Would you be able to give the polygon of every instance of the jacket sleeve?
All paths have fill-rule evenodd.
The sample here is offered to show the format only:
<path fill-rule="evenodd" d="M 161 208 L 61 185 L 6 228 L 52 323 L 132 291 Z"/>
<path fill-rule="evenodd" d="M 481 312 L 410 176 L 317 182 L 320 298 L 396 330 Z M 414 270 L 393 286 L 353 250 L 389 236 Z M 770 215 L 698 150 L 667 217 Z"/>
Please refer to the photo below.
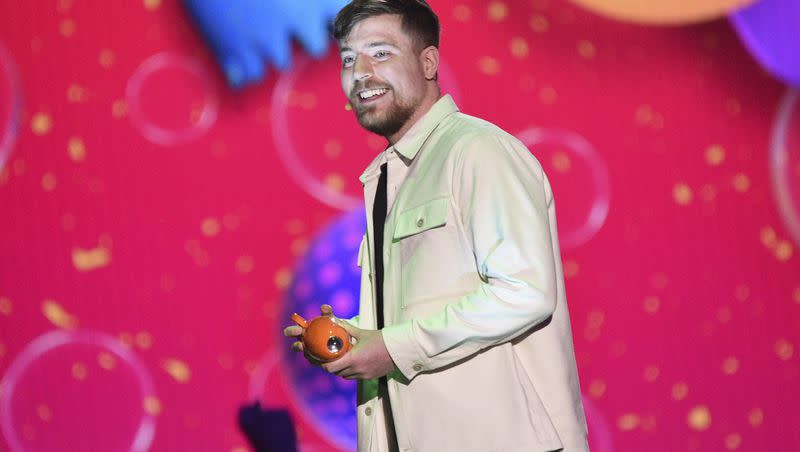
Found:
<path fill-rule="evenodd" d="M 464 138 L 456 156 L 452 181 L 452 196 L 455 212 L 462 222 L 475 259 L 475 267 L 481 280 L 479 287 L 471 293 L 443 302 L 441 312 L 385 327 L 382 332 L 385 344 L 398 369 L 410 380 L 419 372 L 434 370 L 474 354 L 485 348 L 511 340 L 549 318 L 554 311 L 557 297 L 556 272 L 547 210 L 552 200 L 552 193 L 541 166 L 524 145 L 512 137 L 484 131 Z"/>

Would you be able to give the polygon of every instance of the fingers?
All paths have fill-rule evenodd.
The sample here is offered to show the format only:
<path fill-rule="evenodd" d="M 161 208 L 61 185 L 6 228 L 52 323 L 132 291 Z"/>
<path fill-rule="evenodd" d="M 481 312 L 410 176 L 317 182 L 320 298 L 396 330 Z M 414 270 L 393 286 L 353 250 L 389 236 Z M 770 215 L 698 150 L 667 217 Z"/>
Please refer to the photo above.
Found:
<path fill-rule="evenodd" d="M 302 327 L 296 325 L 292 325 L 285 328 L 283 331 L 284 336 L 291 337 L 297 337 L 302 335 L 303 331 Z"/>
<path fill-rule="evenodd" d="M 320 310 L 322 315 L 333 315 L 333 310 L 331 306 L 327 304 L 324 304 L 320 306 Z"/>
<path fill-rule="evenodd" d="M 295 341 L 297 342 L 292 343 L 291 348 L 293 351 L 298 352 L 302 352 L 304 351 L 304 347 L 302 342 L 300 341 Z"/>

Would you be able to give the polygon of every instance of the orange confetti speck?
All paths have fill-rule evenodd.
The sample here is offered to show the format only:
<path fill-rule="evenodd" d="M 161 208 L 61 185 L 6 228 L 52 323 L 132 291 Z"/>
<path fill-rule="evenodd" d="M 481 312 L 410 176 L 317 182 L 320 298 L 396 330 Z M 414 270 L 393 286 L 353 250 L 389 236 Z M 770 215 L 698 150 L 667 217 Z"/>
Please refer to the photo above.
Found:
<path fill-rule="evenodd" d="M 763 424 L 764 416 L 763 410 L 760 408 L 752 408 L 748 413 L 748 421 L 752 427 L 756 428 Z"/>
<path fill-rule="evenodd" d="M 724 148 L 717 144 L 715 144 L 706 149 L 705 156 L 706 161 L 709 165 L 714 166 L 718 166 L 724 162 L 726 153 Z"/>
<path fill-rule="evenodd" d="M 67 100 L 72 103 L 77 103 L 86 102 L 88 99 L 88 94 L 86 88 L 74 83 L 68 87 L 67 92 Z"/>
<path fill-rule="evenodd" d="M 5 316 L 9 316 L 12 314 L 13 310 L 13 305 L 10 299 L 6 297 L 0 297 L 0 314 L 4 315 Z"/>
<path fill-rule="evenodd" d="M 480 71 L 487 75 L 491 76 L 496 75 L 501 71 L 501 67 L 500 62 L 496 59 L 490 56 L 484 56 L 478 59 L 478 67 Z"/>
<path fill-rule="evenodd" d="M 44 422 L 50 422 L 52 419 L 52 412 L 50 408 L 45 404 L 39 404 L 37 407 L 37 414 L 40 419 Z"/>
<path fill-rule="evenodd" d="M 348 102 L 344 105 L 344 109 L 347 111 L 351 111 L 352 109 L 352 104 Z"/>
<path fill-rule="evenodd" d="M 247 448 L 242 446 L 238 446 L 231 449 L 231 452 L 247 452 L 250 450 Z"/>
<path fill-rule="evenodd" d="M 325 185 L 330 189 L 336 192 L 340 192 L 344 190 L 345 185 L 344 178 L 340 174 L 336 173 L 332 173 L 327 175 L 324 181 Z"/>
<path fill-rule="evenodd" d="M 291 282 L 292 276 L 290 269 L 282 268 L 277 271 L 274 278 L 275 283 L 276 287 L 280 290 L 284 290 L 289 287 Z"/>
<path fill-rule="evenodd" d="M 688 394 L 689 389 L 687 384 L 683 382 L 679 382 L 674 384 L 672 388 L 671 395 L 674 400 L 683 400 Z"/>
<path fill-rule="evenodd" d="M 127 103 L 123 100 L 119 99 L 112 102 L 112 116 L 117 119 L 123 118 L 127 115 L 128 109 Z"/>
<path fill-rule="evenodd" d="M 157 416 L 161 414 L 162 410 L 162 406 L 161 402 L 157 397 L 153 396 L 146 396 L 143 401 L 143 408 L 145 412 L 153 416 Z"/>
<path fill-rule="evenodd" d="M 83 161 L 86 156 L 86 152 L 85 145 L 82 139 L 77 137 L 71 137 L 68 142 L 67 146 L 68 154 L 71 159 L 76 162 Z"/>
<path fill-rule="evenodd" d="M 607 387 L 606 383 L 602 380 L 593 380 L 589 386 L 589 395 L 594 398 L 597 399 L 601 397 L 605 394 Z"/>
<path fill-rule="evenodd" d="M 778 260 L 783 262 L 788 261 L 792 257 L 793 253 L 793 246 L 789 241 L 785 240 L 780 240 L 774 248 L 775 256 Z"/>
<path fill-rule="evenodd" d="M 116 366 L 116 358 L 110 353 L 104 351 L 98 354 L 98 364 L 102 369 L 107 370 L 113 370 Z"/>
<path fill-rule="evenodd" d="M 143 0 L 143 4 L 146 10 L 151 11 L 153 11 L 157 9 L 161 6 L 161 0 Z"/>
<path fill-rule="evenodd" d="M 596 46 L 590 41 L 586 40 L 582 40 L 578 42 L 577 47 L 578 53 L 582 58 L 587 59 L 593 59 L 596 55 Z"/>
<path fill-rule="evenodd" d="M 651 280 L 652 286 L 658 289 L 663 289 L 667 286 L 668 282 L 668 275 L 659 272 L 652 275 Z"/>
<path fill-rule="evenodd" d="M 135 337 L 135 341 L 137 346 L 142 349 L 148 349 L 152 347 L 153 343 L 153 338 L 152 334 L 146 331 L 142 331 L 137 333 Z"/>
<path fill-rule="evenodd" d="M 605 319 L 605 315 L 603 311 L 597 310 L 593 310 L 588 314 L 587 319 L 587 326 L 591 328 L 600 328 L 603 324 Z"/>
<path fill-rule="evenodd" d="M 244 363 L 243 368 L 245 372 L 245 373 L 251 376 L 254 374 L 258 367 L 258 362 L 253 360 L 248 360 Z"/>
<path fill-rule="evenodd" d="M 87 366 L 83 363 L 77 362 L 72 365 L 71 369 L 71 373 L 74 378 L 79 381 L 83 381 L 87 378 L 88 372 Z"/>
<path fill-rule="evenodd" d="M 64 13 L 68 11 L 72 8 L 73 2 L 73 0 L 59 0 L 57 5 L 57 9 L 59 13 Z"/>
<path fill-rule="evenodd" d="M 575 261 L 570 259 L 565 261 L 563 270 L 566 278 L 571 279 L 575 277 L 579 274 L 580 269 L 579 264 Z"/>
<path fill-rule="evenodd" d="M 246 274 L 252 272 L 254 265 L 254 258 L 251 256 L 244 255 L 246 256 L 240 256 L 237 260 L 235 265 L 236 269 L 239 273 Z"/>
<path fill-rule="evenodd" d="M 775 231 L 772 227 L 766 226 L 761 229 L 760 234 L 760 239 L 763 245 L 769 249 L 773 249 L 777 243 L 777 235 Z"/>
<path fill-rule="evenodd" d="M 653 365 L 647 366 L 644 370 L 643 375 L 643 379 L 647 382 L 654 382 L 658 378 L 660 374 L 660 370 L 658 366 Z"/>
<path fill-rule="evenodd" d="M 453 12 L 454 17 L 457 21 L 462 22 L 468 22 L 472 16 L 472 12 L 468 5 L 460 4 L 454 7 Z"/>
<path fill-rule="evenodd" d="M 798 287 L 794 289 L 793 294 L 793 299 L 795 303 L 800 304 L 800 287 Z"/>
<path fill-rule="evenodd" d="M 794 351 L 794 345 L 786 339 L 781 339 L 775 342 L 774 350 L 779 359 L 787 361 L 793 357 Z"/>
<path fill-rule="evenodd" d="M 553 154 L 552 160 L 552 164 L 555 170 L 560 173 L 564 173 L 568 172 L 571 168 L 571 160 L 566 152 L 562 151 L 558 151 Z"/>
<path fill-rule="evenodd" d="M 727 375 L 733 375 L 737 373 L 739 369 L 739 360 L 735 357 L 728 357 L 723 361 L 722 368 L 723 373 Z"/>
<path fill-rule="evenodd" d="M 340 141 L 333 139 L 326 141 L 323 152 L 325 156 L 330 159 L 335 159 L 341 155 L 343 147 Z"/>
<path fill-rule="evenodd" d="M 34 134 L 40 136 L 45 135 L 51 131 L 52 125 L 52 120 L 49 114 L 41 112 L 34 114 L 31 121 L 31 128 Z"/>
<path fill-rule="evenodd" d="M 687 422 L 690 428 L 699 431 L 705 431 L 711 426 L 711 414 L 709 408 L 704 405 L 697 405 L 687 414 Z"/>
<path fill-rule="evenodd" d="M 534 32 L 541 33 L 545 33 L 549 28 L 549 22 L 547 18 L 541 15 L 534 15 L 529 22 L 530 27 Z"/>
<path fill-rule="evenodd" d="M 70 314 L 61 306 L 56 301 L 50 300 L 45 300 L 42 304 L 42 313 L 49 321 L 59 328 L 68 329 L 75 329 L 78 325 L 78 321 L 74 316 Z"/>
<path fill-rule="evenodd" d="M 162 362 L 163 370 L 179 383 L 184 383 L 188 382 L 191 376 L 191 371 L 188 365 L 183 361 L 176 359 L 167 359 Z"/>
<path fill-rule="evenodd" d="M 220 226 L 220 222 L 215 218 L 207 218 L 202 221 L 201 226 L 201 230 L 203 234 L 208 237 L 213 237 L 218 235 L 220 231 L 221 227 Z"/>
<path fill-rule="evenodd" d="M 0 343 L 0 358 L 4 357 L 6 353 L 6 349 L 5 345 L 1 342 Z"/>
<path fill-rule="evenodd" d="M 658 312 L 661 303 L 659 297 L 655 296 L 647 296 L 644 301 L 644 309 L 647 313 L 654 314 Z"/>
<path fill-rule="evenodd" d="M 307 250 L 309 244 L 307 238 L 299 238 L 292 241 L 291 246 L 291 250 L 293 255 L 298 256 L 302 256 Z"/>
<path fill-rule="evenodd" d="M 680 182 L 675 185 L 673 189 L 673 197 L 676 203 L 680 205 L 686 205 L 690 204 L 693 198 L 693 193 L 691 189 L 687 184 Z"/>
<path fill-rule="evenodd" d="M 722 307 L 720 307 L 717 312 L 717 319 L 719 322 L 724 324 L 729 322 L 730 321 L 732 317 L 732 313 L 730 308 L 726 306 Z"/>
<path fill-rule="evenodd" d="M 750 295 L 750 287 L 744 284 L 741 284 L 736 287 L 734 291 L 734 295 L 736 299 L 742 302 L 746 301 Z"/>
<path fill-rule="evenodd" d="M 123 332 L 121 333 L 120 333 L 118 337 L 121 344 L 126 347 L 131 348 L 133 345 L 133 341 L 134 343 L 133 337 L 131 333 Z"/>
<path fill-rule="evenodd" d="M 555 103 L 558 97 L 556 91 L 553 87 L 549 86 L 544 86 L 539 92 L 539 99 L 543 104 L 547 105 L 551 105 Z"/>
<path fill-rule="evenodd" d="M 98 59 L 99 64 L 105 69 L 109 69 L 113 64 L 115 60 L 115 55 L 113 51 L 109 49 L 103 49 L 100 53 Z"/>
<path fill-rule="evenodd" d="M 44 191 L 51 192 L 56 188 L 57 184 L 57 179 L 53 173 L 48 172 L 43 175 L 41 182 L 42 187 Z"/>
<path fill-rule="evenodd" d="M 714 200 L 717 194 L 717 190 L 714 185 L 710 184 L 706 184 L 701 187 L 700 192 L 700 196 L 703 201 L 710 202 Z"/>
<path fill-rule="evenodd" d="M 725 436 L 725 440 L 724 438 L 725 446 L 728 450 L 735 450 L 739 448 L 742 442 L 742 436 L 737 433 L 732 433 Z"/>
<path fill-rule="evenodd" d="M 488 7 L 488 15 L 489 19 L 495 22 L 500 22 L 506 19 L 508 15 L 508 9 L 507 5 L 503 2 L 499 1 L 492 1 Z"/>
<path fill-rule="evenodd" d="M 633 430 L 639 426 L 640 422 L 640 417 L 636 414 L 632 413 L 628 413 L 619 417 L 617 424 L 618 428 L 623 431 L 629 431 Z"/>
<path fill-rule="evenodd" d="M 79 271 L 84 272 L 92 271 L 100 268 L 107 267 L 111 261 L 111 250 L 103 246 L 91 249 L 73 248 L 72 255 L 73 266 Z"/>
<path fill-rule="evenodd" d="M 60 22 L 59 27 L 59 31 L 63 37 L 70 37 L 74 34 L 76 27 L 75 21 L 71 19 L 65 19 Z"/>
<path fill-rule="evenodd" d="M 749 177 L 743 173 L 737 173 L 733 179 L 733 188 L 738 192 L 743 193 L 748 191 L 751 185 Z"/>
<path fill-rule="evenodd" d="M 520 37 L 513 37 L 510 43 L 510 50 L 512 55 L 517 58 L 522 59 L 529 55 L 529 46 L 527 42 L 524 38 Z"/>

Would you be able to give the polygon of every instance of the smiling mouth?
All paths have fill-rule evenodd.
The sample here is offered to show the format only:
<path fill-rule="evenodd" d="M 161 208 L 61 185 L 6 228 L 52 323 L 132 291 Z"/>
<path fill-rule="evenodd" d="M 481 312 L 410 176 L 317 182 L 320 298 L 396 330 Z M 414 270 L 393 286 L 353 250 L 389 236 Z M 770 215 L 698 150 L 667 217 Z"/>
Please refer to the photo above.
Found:
<path fill-rule="evenodd" d="M 390 90 L 386 88 L 380 88 L 378 89 L 373 89 L 361 91 L 358 94 L 358 98 L 361 104 L 372 102 L 382 97 Z"/>

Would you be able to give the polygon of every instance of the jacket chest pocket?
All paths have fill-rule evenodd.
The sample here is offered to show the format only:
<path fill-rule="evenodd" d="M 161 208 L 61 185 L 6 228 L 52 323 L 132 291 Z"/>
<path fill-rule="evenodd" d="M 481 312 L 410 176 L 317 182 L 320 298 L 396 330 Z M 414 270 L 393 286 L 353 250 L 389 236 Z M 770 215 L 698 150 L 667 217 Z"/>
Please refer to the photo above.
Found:
<path fill-rule="evenodd" d="M 447 268 L 443 268 L 449 255 L 452 259 L 453 245 L 452 228 L 447 228 L 449 199 L 444 197 L 431 200 L 403 211 L 398 214 L 394 228 L 392 242 L 399 260 L 394 261 L 400 266 L 401 278 L 401 307 L 405 307 L 432 298 L 434 294 L 441 293 L 443 285 L 447 286 Z"/>

